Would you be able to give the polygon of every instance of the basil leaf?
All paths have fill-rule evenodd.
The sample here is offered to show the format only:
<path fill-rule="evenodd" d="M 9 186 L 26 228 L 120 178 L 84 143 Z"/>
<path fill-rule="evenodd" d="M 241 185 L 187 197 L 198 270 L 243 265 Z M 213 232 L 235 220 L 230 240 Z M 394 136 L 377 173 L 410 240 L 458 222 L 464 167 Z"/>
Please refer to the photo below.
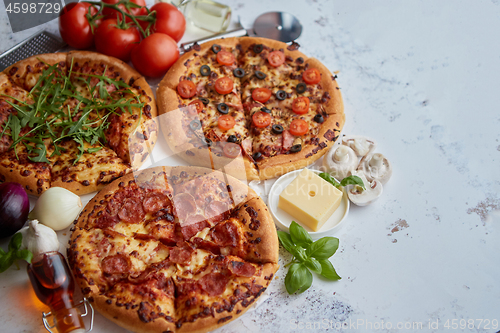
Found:
<path fill-rule="evenodd" d="M 291 252 L 294 256 L 296 258 L 300 261 L 303 262 L 306 260 L 307 260 L 308 255 L 307 257 L 306 251 L 305 249 L 299 246 L 294 245 L 293 249 L 292 247 L 292 252 Z"/>
<path fill-rule="evenodd" d="M 319 260 L 320 265 L 321 263 L 322 270 L 320 274 L 327 279 L 335 281 L 336 280 L 340 280 L 341 278 L 336 272 L 331 262 L 327 259 L 322 259 L 324 260 Z"/>
<path fill-rule="evenodd" d="M 324 173 L 320 173 L 319 176 L 328 182 L 337 187 L 341 186 L 340 185 L 329 173 L 323 172 Z"/>
<path fill-rule="evenodd" d="M 308 269 L 309 268 L 312 271 L 318 274 L 321 274 L 322 270 L 322 266 L 320 262 L 317 259 L 313 258 L 308 258 L 304 263 Z"/>
<path fill-rule="evenodd" d="M 4 272 L 6 270 L 11 266 L 14 261 L 14 259 L 12 255 L 12 252 L 9 252 L 5 255 L 0 257 L 0 273 Z"/>
<path fill-rule="evenodd" d="M 20 233 L 16 233 L 11 239 L 8 246 L 9 251 L 15 251 L 19 250 L 22 244 L 22 234 Z"/>
<path fill-rule="evenodd" d="M 294 221 L 292 221 L 290 227 L 289 227 L 291 239 L 295 244 L 305 248 L 314 241 L 312 239 L 311 237 L 307 231 L 300 225 Z"/>
<path fill-rule="evenodd" d="M 21 250 L 16 253 L 16 257 L 17 259 L 21 259 L 26 261 L 30 264 L 33 257 L 33 255 L 28 249 L 24 249 L 22 250 Z"/>
<path fill-rule="evenodd" d="M 289 294 L 292 294 L 298 291 L 300 293 L 306 290 L 311 286 L 312 282 L 312 273 L 302 264 L 296 263 L 291 265 L 285 278 L 285 286 Z"/>
<path fill-rule="evenodd" d="M 293 242 L 289 234 L 285 232 L 281 231 L 277 231 L 278 236 L 279 240 L 282 245 L 289 253 L 293 254 L 293 250 L 294 246 Z"/>
<path fill-rule="evenodd" d="M 341 181 L 340 185 L 343 186 L 352 185 L 356 185 L 361 187 L 365 190 L 366 190 L 365 186 L 361 178 L 357 176 L 353 175 L 350 176 L 345 178 Z"/>
<path fill-rule="evenodd" d="M 335 253 L 339 246 L 339 242 L 338 238 L 332 237 L 324 237 L 307 246 L 306 253 L 309 257 L 313 257 L 320 260 L 323 259 L 327 259 Z"/>

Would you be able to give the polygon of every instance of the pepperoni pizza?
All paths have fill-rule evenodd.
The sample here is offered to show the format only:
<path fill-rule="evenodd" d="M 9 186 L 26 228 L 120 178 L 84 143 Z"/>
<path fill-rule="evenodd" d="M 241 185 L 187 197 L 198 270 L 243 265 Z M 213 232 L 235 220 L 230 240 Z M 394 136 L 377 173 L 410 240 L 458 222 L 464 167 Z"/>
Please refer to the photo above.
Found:
<path fill-rule="evenodd" d="M 76 222 L 69 244 L 68 259 L 74 274 L 84 294 L 103 315 L 127 329 L 138 332 L 205 332 L 216 328 L 242 315 L 268 287 L 278 267 L 278 240 L 273 221 L 265 204 L 256 193 L 241 182 L 226 174 L 201 167 L 156 167 L 122 177 L 101 190 L 87 205 Z"/>
<path fill-rule="evenodd" d="M 336 78 L 321 62 L 298 51 L 298 44 L 291 45 L 268 39 L 248 37 L 215 40 L 201 45 L 195 45 L 176 62 L 161 82 L 157 91 L 158 105 L 162 130 L 171 149 L 189 163 L 223 170 L 241 179 L 268 179 L 311 164 L 325 153 L 338 137 L 345 120 L 342 100 Z"/>
<path fill-rule="evenodd" d="M 48 188 L 56 186 L 66 188 L 79 195 L 95 191 L 142 164 L 155 143 L 158 130 L 156 120 L 156 105 L 153 93 L 144 78 L 132 68 L 118 59 L 92 52 L 73 51 L 68 53 L 58 53 L 37 55 L 15 63 L 0 74 L 0 181 L 13 181 L 22 184 L 29 194 L 39 195 Z"/>

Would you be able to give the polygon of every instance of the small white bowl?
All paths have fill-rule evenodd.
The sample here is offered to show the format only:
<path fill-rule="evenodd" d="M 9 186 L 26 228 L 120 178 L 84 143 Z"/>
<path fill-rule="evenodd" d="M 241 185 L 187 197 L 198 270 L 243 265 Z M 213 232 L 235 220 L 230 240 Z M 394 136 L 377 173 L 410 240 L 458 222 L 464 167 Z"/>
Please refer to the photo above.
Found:
<path fill-rule="evenodd" d="M 277 227 L 282 231 L 289 232 L 289 227 L 292 221 L 296 219 L 278 207 L 279 197 L 281 193 L 298 175 L 303 170 L 297 170 L 288 173 L 278 178 L 271 188 L 268 197 L 268 205 Z M 350 203 L 347 194 L 344 189 L 340 205 L 339 207 L 318 231 L 315 232 L 306 226 L 300 223 L 309 234 L 313 240 L 332 235 L 336 232 L 343 226 L 349 211 Z M 309 170 L 318 174 L 321 172 L 317 170 Z"/>

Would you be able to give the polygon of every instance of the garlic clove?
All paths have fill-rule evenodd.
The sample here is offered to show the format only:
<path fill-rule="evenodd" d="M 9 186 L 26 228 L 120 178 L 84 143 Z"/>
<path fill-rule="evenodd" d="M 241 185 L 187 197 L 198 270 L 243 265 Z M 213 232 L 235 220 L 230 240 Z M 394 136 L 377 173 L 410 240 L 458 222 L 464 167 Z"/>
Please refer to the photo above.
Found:
<path fill-rule="evenodd" d="M 46 252 L 59 251 L 60 245 L 57 234 L 54 230 L 49 227 L 42 224 L 37 220 L 31 220 L 28 222 L 28 226 L 24 227 L 18 232 L 22 234 L 22 244 L 21 249 L 28 249 L 33 255 L 35 257 Z"/>
<path fill-rule="evenodd" d="M 56 231 L 67 229 L 76 218 L 82 209 L 82 203 L 80 197 L 66 189 L 59 187 L 52 187 L 45 191 L 38 199 L 33 210 L 29 215 L 29 219 L 38 219 L 42 223 Z"/>

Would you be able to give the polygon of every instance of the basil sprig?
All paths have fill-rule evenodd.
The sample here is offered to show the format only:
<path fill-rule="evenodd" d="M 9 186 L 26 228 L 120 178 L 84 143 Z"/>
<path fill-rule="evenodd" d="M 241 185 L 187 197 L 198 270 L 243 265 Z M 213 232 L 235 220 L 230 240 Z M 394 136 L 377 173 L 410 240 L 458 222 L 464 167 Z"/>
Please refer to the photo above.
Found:
<path fill-rule="evenodd" d="M 309 234 L 304 228 L 293 220 L 289 228 L 290 234 L 282 231 L 278 231 L 278 237 L 283 247 L 293 255 L 292 261 L 286 265 L 289 269 L 285 278 L 285 286 L 289 295 L 297 292 L 301 293 L 308 289 L 312 284 L 313 278 L 311 271 L 333 281 L 341 279 L 335 270 L 329 259 L 336 251 L 339 245 L 339 239 L 334 237 L 324 237 L 314 242 Z"/>
<path fill-rule="evenodd" d="M 8 252 L 6 252 L 0 247 L 0 274 L 6 270 L 17 260 L 24 260 L 30 263 L 32 259 L 33 255 L 30 251 L 26 249 L 20 250 L 22 243 L 22 233 L 16 233 L 11 239 L 8 246 Z"/>
<path fill-rule="evenodd" d="M 319 176 L 330 183 L 338 188 L 341 186 L 343 187 L 348 185 L 352 185 L 359 186 L 363 188 L 363 190 L 366 190 L 365 186 L 361 178 L 357 176 L 353 175 L 350 176 L 343 179 L 340 183 L 335 180 L 329 173 L 324 172 L 319 174 Z"/>

